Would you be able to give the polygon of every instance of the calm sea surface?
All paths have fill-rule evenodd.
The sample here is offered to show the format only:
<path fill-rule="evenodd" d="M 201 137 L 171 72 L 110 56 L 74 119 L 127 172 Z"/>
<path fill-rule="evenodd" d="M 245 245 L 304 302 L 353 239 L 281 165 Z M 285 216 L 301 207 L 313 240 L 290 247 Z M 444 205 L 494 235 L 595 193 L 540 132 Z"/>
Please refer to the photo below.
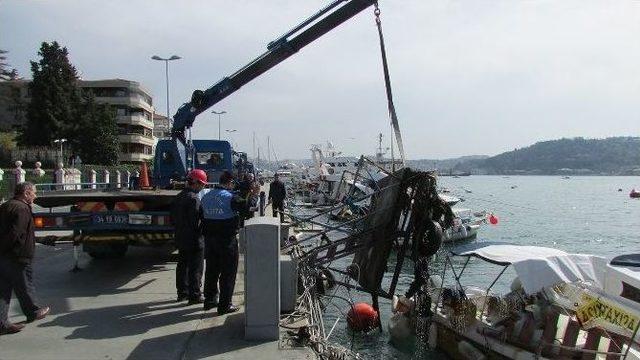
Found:
<path fill-rule="evenodd" d="M 640 189 L 640 177 L 572 177 L 566 180 L 559 176 L 471 176 L 459 178 L 439 177 L 439 186 L 448 188 L 452 194 L 465 200 L 455 207 L 492 212 L 500 219 L 497 225 L 483 225 L 476 241 L 488 240 L 558 248 L 567 252 L 595 254 L 609 257 L 625 253 L 640 252 L 640 199 L 628 198 L 632 188 Z M 391 308 L 390 301 L 381 298 L 383 332 L 375 331 L 365 335 L 351 333 L 347 330 L 345 315 L 349 308 L 346 302 L 337 299 L 329 303 L 324 321 L 328 332 L 338 318 L 339 320 L 329 339 L 357 351 L 370 359 L 413 359 L 411 351 L 395 349 L 389 342 L 389 336 L 386 328 Z M 470 263 L 461 282 L 465 285 L 488 286 L 501 269 L 473 258 Z M 407 261 L 399 283 L 397 293 L 402 295 L 412 280 L 412 263 Z M 507 271 L 503 277 L 504 281 L 498 282 L 495 287 L 496 291 L 505 293 L 514 274 Z M 338 295 L 350 297 L 355 301 L 370 301 L 370 297 L 354 291 L 350 293 L 339 289 Z M 444 255 L 447 250 L 443 247 L 432 265 L 432 273 L 441 273 Z M 431 358 L 446 358 L 443 354 L 433 353 Z M 384 279 L 383 288 L 388 288 L 389 277 Z M 463 261 L 455 261 L 456 266 L 460 267 Z M 389 264 L 396 263 L 392 256 Z"/>

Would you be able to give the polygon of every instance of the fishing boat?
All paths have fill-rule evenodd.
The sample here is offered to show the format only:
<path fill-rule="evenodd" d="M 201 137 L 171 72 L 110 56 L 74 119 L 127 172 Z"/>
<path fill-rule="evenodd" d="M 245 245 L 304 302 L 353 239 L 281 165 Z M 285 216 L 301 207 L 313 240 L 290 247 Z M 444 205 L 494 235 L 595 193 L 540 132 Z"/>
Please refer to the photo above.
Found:
<path fill-rule="evenodd" d="M 511 359 L 597 359 L 640 359 L 640 347 L 638 329 L 640 325 L 640 254 L 625 255 L 610 259 L 598 256 L 568 253 L 552 248 L 489 242 L 478 242 L 459 246 L 451 250 L 446 261 L 453 275 L 452 286 L 443 286 L 446 282 L 439 276 L 430 277 L 427 301 L 417 300 L 417 304 L 424 303 L 423 307 L 412 305 L 413 301 L 395 301 L 400 310 L 392 319 L 389 326 L 392 337 L 406 335 L 407 324 L 416 323 L 418 345 L 441 349 L 454 359 L 506 358 Z M 502 268 L 498 275 L 487 288 L 462 285 L 464 272 L 473 257 Z M 513 268 L 517 276 L 512 283 L 510 292 L 502 296 L 495 293 L 492 288 L 505 273 L 507 268 Z M 463 263 L 462 268 L 455 269 L 453 263 Z"/>
<path fill-rule="evenodd" d="M 640 192 L 635 190 L 636 189 L 632 189 L 632 190 L 629 195 L 632 198 L 640 198 Z"/>
<path fill-rule="evenodd" d="M 444 237 L 443 242 L 452 242 L 470 240 L 476 238 L 478 231 L 482 224 L 486 222 L 485 216 L 479 217 L 475 217 L 473 211 L 470 209 L 453 207 L 452 210 L 455 216 L 454 221 L 454 225 L 444 230 Z"/>

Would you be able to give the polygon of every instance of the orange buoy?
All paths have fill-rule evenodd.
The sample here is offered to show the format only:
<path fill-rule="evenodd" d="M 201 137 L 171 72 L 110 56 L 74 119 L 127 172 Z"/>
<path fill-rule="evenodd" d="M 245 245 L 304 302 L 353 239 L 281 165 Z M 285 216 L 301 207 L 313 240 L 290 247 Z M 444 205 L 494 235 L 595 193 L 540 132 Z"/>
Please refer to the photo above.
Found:
<path fill-rule="evenodd" d="M 490 214 L 489 219 L 490 224 L 495 225 L 497 225 L 499 221 L 498 217 L 493 214 Z"/>
<path fill-rule="evenodd" d="M 367 331 L 372 329 L 376 327 L 378 323 L 378 314 L 374 308 L 369 303 L 360 302 L 353 305 L 347 316 L 347 322 L 350 329 L 354 331 Z"/>

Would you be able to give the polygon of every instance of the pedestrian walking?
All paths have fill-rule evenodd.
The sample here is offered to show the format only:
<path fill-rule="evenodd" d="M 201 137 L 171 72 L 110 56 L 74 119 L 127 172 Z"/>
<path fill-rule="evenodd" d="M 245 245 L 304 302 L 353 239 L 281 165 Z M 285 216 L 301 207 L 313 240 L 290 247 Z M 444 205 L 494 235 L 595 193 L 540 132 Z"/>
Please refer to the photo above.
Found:
<path fill-rule="evenodd" d="M 15 189 L 14 198 L 0 205 L 0 335 L 20 332 L 25 325 L 11 323 L 8 318 L 8 314 L 12 291 L 16 295 L 22 311 L 28 322 L 43 319 L 50 311 L 49 307 L 41 307 L 36 304 L 32 265 L 35 253 L 35 240 L 34 225 L 31 207 L 36 196 L 34 184 L 28 182 L 23 182 L 16 185 Z"/>
<path fill-rule="evenodd" d="M 204 265 L 204 243 L 202 233 L 202 209 L 198 193 L 203 189 L 207 182 L 207 175 L 203 170 L 193 169 L 187 176 L 186 188 L 177 195 L 172 207 L 172 215 L 175 231 L 175 242 L 178 249 L 178 261 L 176 269 L 177 302 L 188 300 L 190 304 L 197 304 L 203 302 L 201 290 L 202 276 Z"/>
<path fill-rule="evenodd" d="M 272 204 L 272 211 L 273 217 L 277 217 L 279 212 L 280 216 L 280 221 L 284 223 L 284 203 L 287 195 L 285 186 L 283 182 L 279 179 L 279 175 L 276 173 L 274 176 L 274 181 L 271 182 L 269 189 L 268 200 L 267 205 Z"/>
<path fill-rule="evenodd" d="M 231 303 L 235 284 L 239 256 L 237 236 L 240 221 L 239 212 L 245 211 L 250 207 L 247 201 L 231 191 L 234 187 L 232 174 L 226 171 L 220 176 L 219 184 L 212 189 L 204 189 L 200 194 L 203 211 L 203 231 L 205 242 L 205 255 L 206 263 L 204 293 L 205 298 L 204 309 L 208 310 L 217 306 L 218 315 L 235 312 L 239 309 Z"/>

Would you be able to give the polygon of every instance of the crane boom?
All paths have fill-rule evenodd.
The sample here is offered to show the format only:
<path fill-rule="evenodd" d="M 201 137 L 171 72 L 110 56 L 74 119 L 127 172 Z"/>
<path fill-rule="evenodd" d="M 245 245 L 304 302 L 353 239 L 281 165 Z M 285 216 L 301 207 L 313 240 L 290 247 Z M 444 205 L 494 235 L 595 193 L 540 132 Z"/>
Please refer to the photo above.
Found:
<path fill-rule="evenodd" d="M 194 91 L 190 102 L 184 104 L 179 108 L 174 116 L 172 131 L 172 138 L 186 146 L 185 131 L 192 126 L 197 116 L 236 91 L 243 86 L 261 75 L 314 41 L 375 3 L 377 0 L 336 0 L 282 36 L 268 44 L 267 51 L 231 75 L 224 78 L 206 90 L 198 90 Z"/>

